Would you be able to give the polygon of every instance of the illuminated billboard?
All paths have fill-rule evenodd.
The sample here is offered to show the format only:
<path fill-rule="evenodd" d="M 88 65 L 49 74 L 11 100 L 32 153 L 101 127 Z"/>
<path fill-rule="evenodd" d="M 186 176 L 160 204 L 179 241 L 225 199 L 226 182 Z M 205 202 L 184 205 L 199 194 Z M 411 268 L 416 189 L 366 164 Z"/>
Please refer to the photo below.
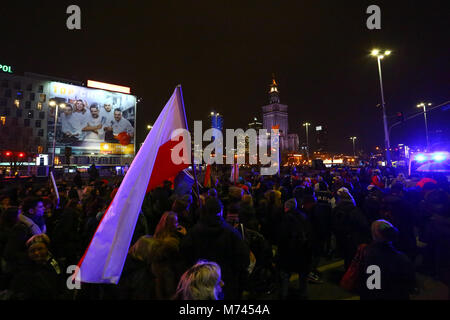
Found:
<path fill-rule="evenodd" d="M 122 86 L 111 84 L 106 83 L 90 80 L 87 81 L 87 86 L 92 88 L 103 89 L 111 91 L 114 91 L 123 93 L 130 94 L 130 89 L 131 88 Z"/>
<path fill-rule="evenodd" d="M 72 155 L 93 155 L 97 156 L 108 155 L 135 155 L 135 121 L 136 97 L 132 95 L 83 87 L 57 82 L 50 82 L 46 87 L 46 101 L 48 105 L 49 114 L 47 126 L 48 136 L 48 150 L 52 153 L 55 125 L 55 112 L 58 108 L 56 128 L 56 147 L 63 151 L 67 147 L 72 147 Z"/>

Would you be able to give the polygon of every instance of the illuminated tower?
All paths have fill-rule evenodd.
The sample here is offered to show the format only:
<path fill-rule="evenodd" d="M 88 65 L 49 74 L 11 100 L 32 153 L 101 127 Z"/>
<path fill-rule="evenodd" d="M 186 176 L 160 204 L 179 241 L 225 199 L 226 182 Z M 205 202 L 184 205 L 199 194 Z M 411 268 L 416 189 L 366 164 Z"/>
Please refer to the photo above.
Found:
<path fill-rule="evenodd" d="M 270 104 L 279 104 L 280 102 L 280 100 L 278 88 L 278 83 L 277 85 L 275 78 L 273 73 L 273 75 L 272 84 L 270 85 L 269 98 Z"/>
<path fill-rule="evenodd" d="M 286 139 L 288 132 L 288 106 L 280 103 L 280 98 L 279 94 L 278 85 L 273 75 L 272 83 L 270 84 L 269 95 L 269 103 L 271 104 L 262 107 L 263 111 L 263 128 L 270 132 L 272 128 L 279 127 L 280 141 L 280 147 L 281 151 L 287 150 L 288 144 Z"/>

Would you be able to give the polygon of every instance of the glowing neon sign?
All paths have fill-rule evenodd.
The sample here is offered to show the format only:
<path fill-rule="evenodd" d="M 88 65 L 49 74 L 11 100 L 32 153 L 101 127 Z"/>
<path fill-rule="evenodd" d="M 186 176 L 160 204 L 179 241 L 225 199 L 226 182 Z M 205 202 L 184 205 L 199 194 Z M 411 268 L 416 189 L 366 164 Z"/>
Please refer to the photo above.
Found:
<path fill-rule="evenodd" d="M 8 65 L 4 65 L 0 64 L 0 71 L 7 73 L 13 73 L 12 71 L 12 67 Z"/>

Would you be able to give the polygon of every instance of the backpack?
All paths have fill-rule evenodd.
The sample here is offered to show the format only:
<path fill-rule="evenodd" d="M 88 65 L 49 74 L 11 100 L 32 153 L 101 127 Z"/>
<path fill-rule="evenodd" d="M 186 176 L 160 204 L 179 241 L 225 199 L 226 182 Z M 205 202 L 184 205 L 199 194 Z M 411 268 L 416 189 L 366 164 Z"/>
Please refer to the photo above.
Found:
<path fill-rule="evenodd" d="M 253 294 L 271 295 L 276 289 L 276 285 L 278 280 L 276 271 L 272 264 L 272 249 L 270 245 L 262 235 L 256 231 L 244 227 L 243 224 L 239 224 L 238 230 L 250 248 L 250 257 L 251 264 L 248 269 L 249 273 L 246 285 L 247 289 Z"/>

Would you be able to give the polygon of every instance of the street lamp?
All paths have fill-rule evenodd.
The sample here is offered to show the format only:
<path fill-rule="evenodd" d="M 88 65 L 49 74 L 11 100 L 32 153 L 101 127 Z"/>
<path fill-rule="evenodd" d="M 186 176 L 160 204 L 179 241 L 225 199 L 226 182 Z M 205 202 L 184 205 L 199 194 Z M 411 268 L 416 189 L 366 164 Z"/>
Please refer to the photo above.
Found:
<path fill-rule="evenodd" d="M 429 106 L 433 105 L 430 103 L 423 103 L 423 102 L 417 105 L 418 108 L 423 108 L 425 124 L 426 140 L 427 151 L 429 151 L 429 139 L 428 135 L 427 120 L 427 113 L 426 108 L 427 104 Z"/>
<path fill-rule="evenodd" d="M 308 133 L 308 129 L 311 124 L 307 122 L 305 123 L 303 123 L 304 128 L 305 126 L 306 132 L 306 144 L 307 158 L 309 161 L 309 146 Z"/>
<path fill-rule="evenodd" d="M 57 108 L 55 110 L 54 133 L 53 142 L 52 161 L 52 167 L 54 170 L 55 159 L 55 155 L 56 139 L 56 135 L 57 123 L 58 119 L 59 107 L 63 108 L 67 106 L 66 105 L 65 103 L 58 103 L 54 100 L 50 100 L 49 102 L 49 106 Z"/>
<path fill-rule="evenodd" d="M 358 138 L 356 137 L 350 137 L 350 141 L 351 139 L 353 143 L 353 153 L 354 157 L 356 157 L 355 148 L 355 140 Z"/>
<path fill-rule="evenodd" d="M 371 53 L 372 56 L 377 57 L 380 85 L 382 104 L 384 129 L 385 139 L 386 159 L 389 166 L 391 163 L 390 146 L 390 142 L 388 129 L 386 112 L 384 96 L 382 80 L 381 64 L 381 60 L 386 56 L 389 56 L 391 53 L 391 51 L 387 50 L 383 53 L 379 50 L 378 49 L 374 49 Z"/>
<path fill-rule="evenodd" d="M 154 127 L 151 125 L 147 125 L 147 129 L 150 130 Z"/>

